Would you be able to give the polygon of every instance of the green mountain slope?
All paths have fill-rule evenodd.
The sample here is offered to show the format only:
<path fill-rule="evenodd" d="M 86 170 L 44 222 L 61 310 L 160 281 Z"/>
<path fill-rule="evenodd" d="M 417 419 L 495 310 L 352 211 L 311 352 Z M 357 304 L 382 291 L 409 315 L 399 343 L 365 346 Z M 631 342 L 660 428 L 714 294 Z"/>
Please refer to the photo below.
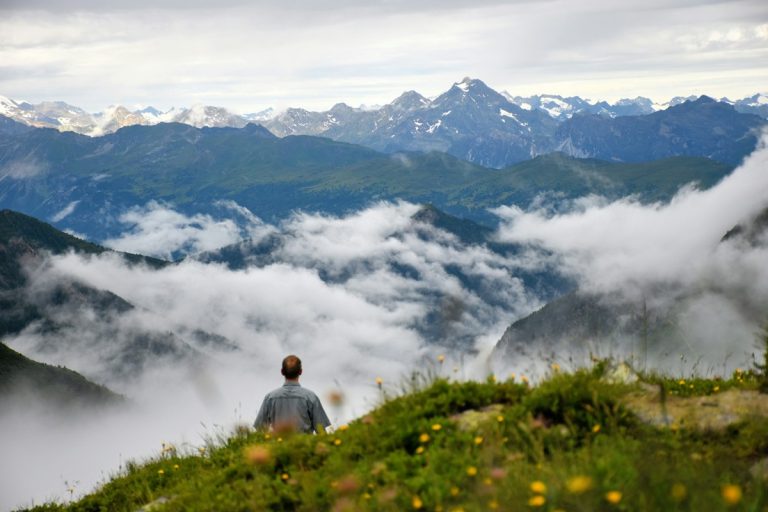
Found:
<path fill-rule="evenodd" d="M 29 281 L 26 269 L 33 269 L 44 264 L 47 256 L 72 251 L 81 254 L 101 254 L 110 250 L 64 233 L 47 224 L 26 215 L 4 209 L 0 214 L 0 336 L 14 335 L 26 329 L 29 334 L 37 336 L 35 349 L 54 353 L 58 350 L 97 350 L 94 345 L 88 345 L 88 333 L 78 332 L 80 322 L 86 322 L 90 329 L 98 329 L 98 334 L 94 339 L 98 346 L 97 352 L 107 367 L 110 378 L 121 378 L 136 375 L 146 364 L 164 359 L 177 362 L 183 359 L 193 359 L 201 355 L 187 343 L 196 341 L 198 336 L 194 333 L 185 338 L 166 330 L 151 331 L 139 326 L 123 336 L 120 343 L 114 343 L 121 333 L 112 321 L 134 309 L 133 305 L 110 291 L 97 289 L 64 275 L 54 282 L 36 281 L 33 294 L 27 288 Z M 170 264 L 159 259 L 114 252 L 131 264 L 144 264 L 150 267 L 157 268 Z M 87 319 L 95 317 L 101 322 L 97 326 Z M 71 346 L 80 342 L 85 346 Z"/>
<path fill-rule="evenodd" d="M 577 160 L 560 154 L 548 155 L 501 170 L 483 168 L 443 153 L 400 153 L 388 155 L 362 147 L 317 137 L 299 136 L 276 138 L 257 124 L 241 128 L 196 128 L 179 124 L 163 124 L 155 126 L 133 126 L 104 137 L 94 138 L 42 129 L 14 136 L 0 137 L 0 175 L 0 207 L 16 209 L 40 218 L 57 218 L 59 227 L 72 229 L 96 240 L 118 233 L 124 228 L 117 218 L 128 208 L 155 200 L 169 203 L 185 212 L 212 212 L 217 200 L 233 200 L 270 222 L 284 217 L 296 209 L 338 213 L 362 207 L 375 200 L 399 198 L 415 202 L 431 203 L 449 212 L 486 219 L 485 208 L 512 203 L 525 205 L 542 192 L 551 191 L 571 198 L 590 193 L 616 197 L 634 193 L 651 200 L 670 198 L 684 184 L 695 180 L 708 187 L 732 168 L 703 158 L 683 157 L 642 164 L 617 164 L 593 160 Z"/>
<path fill-rule="evenodd" d="M 11 405 L 13 401 L 24 400 L 28 404 L 30 399 L 41 400 L 45 406 L 60 409 L 67 409 L 78 406 L 101 406 L 124 403 L 124 398 L 104 387 L 88 380 L 81 375 L 66 368 L 53 366 L 33 361 L 0 342 L 0 408 Z"/>
<path fill-rule="evenodd" d="M 564 198 L 579 198 L 593 193 L 613 199 L 633 195 L 646 202 L 669 200 L 684 184 L 695 183 L 702 188 L 710 188 L 731 171 L 732 167 L 705 158 L 677 157 L 642 163 L 615 163 L 592 159 L 576 159 L 560 153 L 553 153 L 524 162 L 480 178 L 470 186 L 459 189 L 450 196 L 450 203 L 470 208 L 491 207 L 502 204 L 526 204 L 538 194 L 549 192 Z"/>
<path fill-rule="evenodd" d="M 635 375 L 602 361 L 592 369 L 566 374 L 556 370 L 535 388 L 520 380 L 455 383 L 440 379 L 422 389 L 391 400 L 382 390 L 383 405 L 332 433 L 316 435 L 253 432 L 244 426 L 220 444 L 188 450 L 171 449 L 145 463 L 128 463 L 126 470 L 89 496 L 68 505 L 48 504 L 35 510 L 109 511 L 222 511 L 249 510 L 300 511 L 507 510 L 660 511 L 706 510 L 714 512 L 733 510 L 761 510 L 768 502 L 768 494 L 759 469 L 768 437 L 768 396 L 756 393 L 757 376 L 749 372 L 721 380 L 693 380 L 680 384 L 677 379 L 641 376 L 643 382 L 631 382 Z M 669 413 L 675 415 L 669 424 L 664 423 L 657 390 L 664 389 Z M 718 423 L 716 417 L 751 402 L 753 414 L 737 413 Z M 697 416 L 693 412 L 703 400 L 712 405 Z"/>
<path fill-rule="evenodd" d="M 103 311 L 125 311 L 133 307 L 112 293 L 93 289 L 78 283 L 70 283 L 53 288 L 48 295 L 33 298 L 23 292 L 28 280 L 24 269 L 25 265 L 39 264 L 47 254 L 60 254 L 69 251 L 85 254 L 100 254 L 110 250 L 60 231 L 50 225 L 29 216 L 9 210 L 1 210 L 0 215 L 0 335 L 18 332 L 34 321 L 46 319 L 46 306 L 68 304 L 83 307 L 93 307 Z M 136 255 L 120 253 L 130 264 L 143 263 L 156 268 L 168 264 L 162 260 Z"/>

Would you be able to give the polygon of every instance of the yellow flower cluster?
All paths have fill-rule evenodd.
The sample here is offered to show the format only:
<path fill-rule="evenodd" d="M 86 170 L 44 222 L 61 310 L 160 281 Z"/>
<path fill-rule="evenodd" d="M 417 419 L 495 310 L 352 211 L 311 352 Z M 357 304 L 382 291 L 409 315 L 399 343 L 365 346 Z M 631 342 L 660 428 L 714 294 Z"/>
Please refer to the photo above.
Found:
<path fill-rule="evenodd" d="M 545 483 L 541 481 L 537 480 L 532 482 L 529 487 L 531 492 L 535 494 L 528 501 L 528 505 L 536 508 L 544 506 L 546 502 L 546 498 L 544 495 L 547 491 L 547 487 Z"/>

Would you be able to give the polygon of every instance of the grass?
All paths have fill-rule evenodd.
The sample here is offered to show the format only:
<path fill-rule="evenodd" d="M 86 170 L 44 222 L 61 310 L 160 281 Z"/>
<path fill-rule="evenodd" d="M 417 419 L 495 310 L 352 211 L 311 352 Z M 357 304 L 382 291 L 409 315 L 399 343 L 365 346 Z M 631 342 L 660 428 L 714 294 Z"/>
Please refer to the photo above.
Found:
<path fill-rule="evenodd" d="M 455 511 L 505 510 L 590 511 L 762 511 L 768 509 L 768 486 L 751 475 L 750 468 L 768 454 L 768 418 L 749 418 L 720 431 L 655 427 L 641 423 L 623 404 L 623 397 L 640 389 L 641 384 L 611 383 L 603 378 L 607 365 L 599 362 L 593 368 L 567 373 L 555 371 L 535 387 L 518 380 L 474 382 L 452 382 L 439 378 L 419 385 L 398 397 L 381 396 L 383 403 L 369 414 L 328 434 L 281 436 L 240 428 L 228 438 L 193 453 L 179 453 L 171 447 L 144 464 L 129 464 L 125 471 L 92 494 L 70 504 L 48 504 L 35 510 L 112 511 L 159 510 L 176 511 L 247 511 L 258 510 L 299 511 L 397 511 L 408 510 Z M 695 379 L 681 384 L 679 379 L 652 376 L 647 379 L 673 393 L 689 396 L 716 393 L 715 389 L 755 390 L 760 386 L 760 374 L 744 371 L 724 379 Z"/>

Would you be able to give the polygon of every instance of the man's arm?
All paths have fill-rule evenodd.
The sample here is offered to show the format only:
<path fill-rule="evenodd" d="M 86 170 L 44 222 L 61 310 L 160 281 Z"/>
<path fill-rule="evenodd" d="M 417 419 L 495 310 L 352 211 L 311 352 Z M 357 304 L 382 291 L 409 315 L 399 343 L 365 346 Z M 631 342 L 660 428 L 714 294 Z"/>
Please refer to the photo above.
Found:
<path fill-rule="evenodd" d="M 331 425 L 331 423 L 319 399 L 316 395 L 313 395 L 311 402 L 310 416 L 312 427 L 316 432 L 326 429 Z"/>
<path fill-rule="evenodd" d="M 258 430 L 265 430 L 269 428 L 272 422 L 271 413 L 271 401 L 267 395 L 263 401 L 256 418 L 254 424 L 254 428 Z"/>

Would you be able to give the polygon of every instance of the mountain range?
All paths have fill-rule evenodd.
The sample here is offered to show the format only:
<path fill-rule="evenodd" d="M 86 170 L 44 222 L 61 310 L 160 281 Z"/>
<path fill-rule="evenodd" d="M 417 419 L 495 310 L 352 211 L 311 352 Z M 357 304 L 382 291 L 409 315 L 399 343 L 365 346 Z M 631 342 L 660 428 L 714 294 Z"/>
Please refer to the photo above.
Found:
<path fill-rule="evenodd" d="M 250 124 L 243 128 L 196 128 L 174 122 L 152 126 L 132 126 L 98 138 L 47 129 L 26 130 L 22 125 L 12 134 L 0 135 L 0 208 L 8 208 L 54 222 L 60 229 L 70 229 L 95 241 L 118 235 L 126 228 L 119 219 L 128 209 L 157 200 L 189 213 L 217 213 L 222 201 L 235 201 L 269 223 L 286 217 L 298 209 L 338 214 L 366 206 L 372 201 L 402 199 L 418 203 L 431 203 L 448 212 L 488 222 L 493 218 L 486 210 L 503 204 L 526 205 L 542 194 L 553 193 L 564 199 L 596 194 L 611 198 L 635 195 L 645 201 L 668 200 L 685 184 L 695 182 L 706 189 L 730 172 L 732 166 L 702 157 L 672 157 L 651 162 L 625 163 L 573 158 L 561 153 L 545 155 L 498 170 L 478 166 L 442 152 L 404 152 L 389 154 L 320 137 L 300 136 L 277 137 L 259 125 Z M 735 155 L 739 149 L 746 151 L 747 142 L 724 145 L 719 154 Z M 710 104 L 691 103 L 675 107 L 708 113 Z"/>
<path fill-rule="evenodd" d="M 293 107 L 279 113 L 269 109 L 253 114 L 237 115 L 223 108 L 201 105 L 162 112 L 151 107 L 132 111 L 117 105 L 95 115 L 62 102 L 45 102 L 34 105 L 0 97 L 0 114 L 30 126 L 52 128 L 95 136 L 111 133 L 125 126 L 178 122 L 197 127 L 243 127 L 250 122 L 261 123 L 277 136 L 314 135 L 362 145 L 387 153 L 403 151 L 440 151 L 486 167 L 499 168 L 557 150 L 576 156 L 607 157 L 589 144 L 580 145 L 578 136 L 570 136 L 573 132 L 597 126 L 604 132 L 612 132 L 619 123 L 610 121 L 625 117 L 642 118 L 650 116 L 652 120 L 638 122 L 650 125 L 664 125 L 669 143 L 679 147 L 686 142 L 686 134 L 675 131 L 676 123 L 666 126 L 666 121 L 676 115 L 652 117 L 687 102 L 700 101 L 719 103 L 723 105 L 705 125 L 714 131 L 708 138 L 723 138 L 718 131 L 724 124 L 740 138 L 748 137 L 751 130 L 763 125 L 768 114 L 768 96 L 760 94 L 732 102 L 724 97 L 718 102 L 707 97 L 675 98 L 666 104 L 657 104 L 647 98 L 623 99 L 612 104 L 604 101 L 594 102 L 577 97 L 546 95 L 523 97 L 495 91 L 480 80 L 465 78 L 437 97 L 429 99 L 414 91 L 406 92 L 389 104 L 376 108 L 356 108 L 340 103 L 321 113 Z M 637 161 L 638 155 L 615 152 L 609 158 L 624 161 Z M 728 163 L 737 163 L 732 155 L 721 155 L 713 152 L 699 155 L 715 158 L 731 158 Z M 677 151 L 663 156 L 693 153 Z M 733 112 L 746 115 L 742 118 L 728 114 Z M 638 144 L 646 144 L 648 140 L 640 139 Z M 653 159 L 644 155 L 640 159 Z"/>

